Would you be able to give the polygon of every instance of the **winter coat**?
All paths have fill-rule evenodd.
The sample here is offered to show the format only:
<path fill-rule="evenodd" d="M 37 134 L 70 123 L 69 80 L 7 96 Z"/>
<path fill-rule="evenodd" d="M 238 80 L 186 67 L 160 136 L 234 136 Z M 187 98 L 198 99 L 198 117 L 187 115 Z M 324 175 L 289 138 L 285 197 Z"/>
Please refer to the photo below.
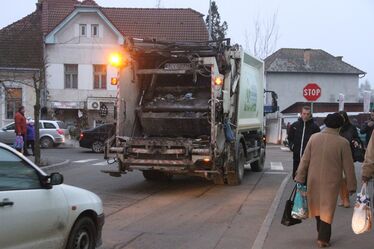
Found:
<path fill-rule="evenodd" d="M 374 177 L 374 140 L 371 135 L 371 139 L 369 141 L 368 146 L 366 150 L 365 157 L 364 161 L 362 165 L 362 176 L 368 177 L 370 178 Z"/>
<path fill-rule="evenodd" d="M 313 119 L 311 119 L 305 122 L 300 118 L 290 126 L 288 133 L 288 141 L 290 145 L 290 147 L 293 152 L 293 159 L 296 161 L 300 161 L 300 159 L 304 152 L 306 146 L 312 134 L 319 132 L 320 132 L 320 128 L 315 124 Z"/>
<path fill-rule="evenodd" d="M 360 131 L 361 134 L 366 134 L 366 145 L 368 145 L 370 139 L 374 129 L 374 125 L 370 127 L 368 124 L 370 121 L 374 122 L 374 121 L 370 119 L 366 122 L 365 123 Z"/>
<path fill-rule="evenodd" d="M 26 130 L 27 132 L 26 125 L 26 119 L 24 115 L 22 113 L 18 112 L 15 115 L 15 133 L 17 134 L 26 135 Z"/>
<path fill-rule="evenodd" d="M 352 155 L 353 157 L 354 143 L 352 143 L 352 140 L 356 141 L 360 144 L 362 145 L 362 141 L 360 139 L 358 135 L 357 129 L 354 125 L 349 123 L 349 124 L 344 125 L 341 129 L 339 133 L 342 137 L 346 138 L 347 140 L 350 144 Z"/>
<path fill-rule="evenodd" d="M 349 144 L 347 140 L 340 136 L 337 129 L 326 128 L 320 133 L 312 135 L 308 143 L 304 154 L 301 160 L 296 174 L 295 181 L 303 183 L 307 180 L 307 196 L 309 211 L 309 217 L 320 216 L 321 220 L 327 223 L 332 224 L 333 219 L 342 178 L 343 170 L 345 174 L 347 182 L 347 187 L 350 192 L 356 190 L 356 179 L 353 161 Z"/>
<path fill-rule="evenodd" d="M 27 131 L 26 140 L 29 141 L 34 141 L 35 139 L 35 130 L 33 125 L 29 124 L 27 124 Z"/>

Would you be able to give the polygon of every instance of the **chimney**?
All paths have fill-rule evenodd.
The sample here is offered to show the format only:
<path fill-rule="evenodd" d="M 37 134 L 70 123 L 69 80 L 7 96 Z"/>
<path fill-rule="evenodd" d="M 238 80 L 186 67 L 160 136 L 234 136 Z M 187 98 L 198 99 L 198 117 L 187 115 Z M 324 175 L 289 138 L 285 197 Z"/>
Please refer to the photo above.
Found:
<path fill-rule="evenodd" d="M 38 2 L 36 4 L 36 8 L 37 10 L 41 10 L 42 8 L 43 0 L 38 0 Z"/>
<path fill-rule="evenodd" d="M 335 58 L 340 61 L 342 61 L 343 56 L 336 56 Z"/>
<path fill-rule="evenodd" d="M 308 49 L 304 49 L 304 64 L 308 66 L 309 66 L 310 60 L 311 49 L 309 47 Z"/>

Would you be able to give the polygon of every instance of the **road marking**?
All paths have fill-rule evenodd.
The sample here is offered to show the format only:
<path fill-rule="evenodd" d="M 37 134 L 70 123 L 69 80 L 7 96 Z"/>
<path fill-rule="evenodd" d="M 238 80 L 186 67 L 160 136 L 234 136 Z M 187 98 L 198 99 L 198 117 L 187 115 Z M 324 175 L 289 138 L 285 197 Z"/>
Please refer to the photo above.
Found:
<path fill-rule="evenodd" d="M 281 171 L 267 171 L 265 172 L 264 173 L 264 174 L 268 174 L 281 175 L 286 175 L 289 173 L 284 171 L 283 172 Z"/>
<path fill-rule="evenodd" d="M 86 159 L 84 160 L 73 161 L 73 163 L 84 163 L 92 161 L 95 161 L 99 159 Z"/>
<path fill-rule="evenodd" d="M 103 161 L 103 162 L 93 164 L 93 165 L 98 166 L 108 165 L 107 164 L 109 163 L 107 161 Z"/>
<path fill-rule="evenodd" d="M 283 171 L 284 170 L 283 166 L 281 162 L 270 162 L 271 168 L 271 170 L 279 171 Z"/>

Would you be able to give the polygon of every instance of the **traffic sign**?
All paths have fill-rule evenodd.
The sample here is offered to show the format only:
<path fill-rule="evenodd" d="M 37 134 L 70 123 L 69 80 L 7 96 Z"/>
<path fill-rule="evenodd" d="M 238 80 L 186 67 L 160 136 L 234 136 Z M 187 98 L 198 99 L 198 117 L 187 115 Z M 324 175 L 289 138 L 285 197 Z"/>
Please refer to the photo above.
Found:
<path fill-rule="evenodd" d="M 309 101 L 316 101 L 321 95 L 321 88 L 315 83 L 308 83 L 303 89 L 303 96 Z"/>

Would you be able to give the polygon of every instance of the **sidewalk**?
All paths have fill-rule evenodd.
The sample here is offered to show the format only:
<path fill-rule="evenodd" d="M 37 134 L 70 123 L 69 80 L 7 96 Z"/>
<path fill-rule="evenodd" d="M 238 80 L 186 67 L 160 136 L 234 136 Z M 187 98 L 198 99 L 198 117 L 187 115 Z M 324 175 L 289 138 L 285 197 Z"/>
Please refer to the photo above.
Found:
<path fill-rule="evenodd" d="M 281 218 L 283 213 L 286 200 L 288 199 L 294 185 L 293 180 L 290 180 L 285 189 L 269 230 L 264 244 L 263 249 L 288 249 L 293 248 L 301 249 L 318 248 L 316 243 L 317 237 L 315 219 L 309 219 L 305 220 L 300 224 L 288 227 L 281 225 Z M 335 217 L 332 226 L 331 248 L 346 249 L 356 248 L 363 249 L 372 249 L 374 246 L 374 231 L 372 231 L 359 235 L 354 234 L 351 227 L 351 222 L 353 211 L 353 207 L 347 208 L 336 207 Z M 361 164 L 356 164 L 356 175 L 361 177 L 360 170 Z M 359 191 L 361 187 L 361 181 L 358 179 L 357 191 Z M 373 188 L 371 183 L 369 187 L 369 193 L 372 195 Z M 351 196 L 351 205 L 352 207 L 355 200 L 355 196 Z"/>

